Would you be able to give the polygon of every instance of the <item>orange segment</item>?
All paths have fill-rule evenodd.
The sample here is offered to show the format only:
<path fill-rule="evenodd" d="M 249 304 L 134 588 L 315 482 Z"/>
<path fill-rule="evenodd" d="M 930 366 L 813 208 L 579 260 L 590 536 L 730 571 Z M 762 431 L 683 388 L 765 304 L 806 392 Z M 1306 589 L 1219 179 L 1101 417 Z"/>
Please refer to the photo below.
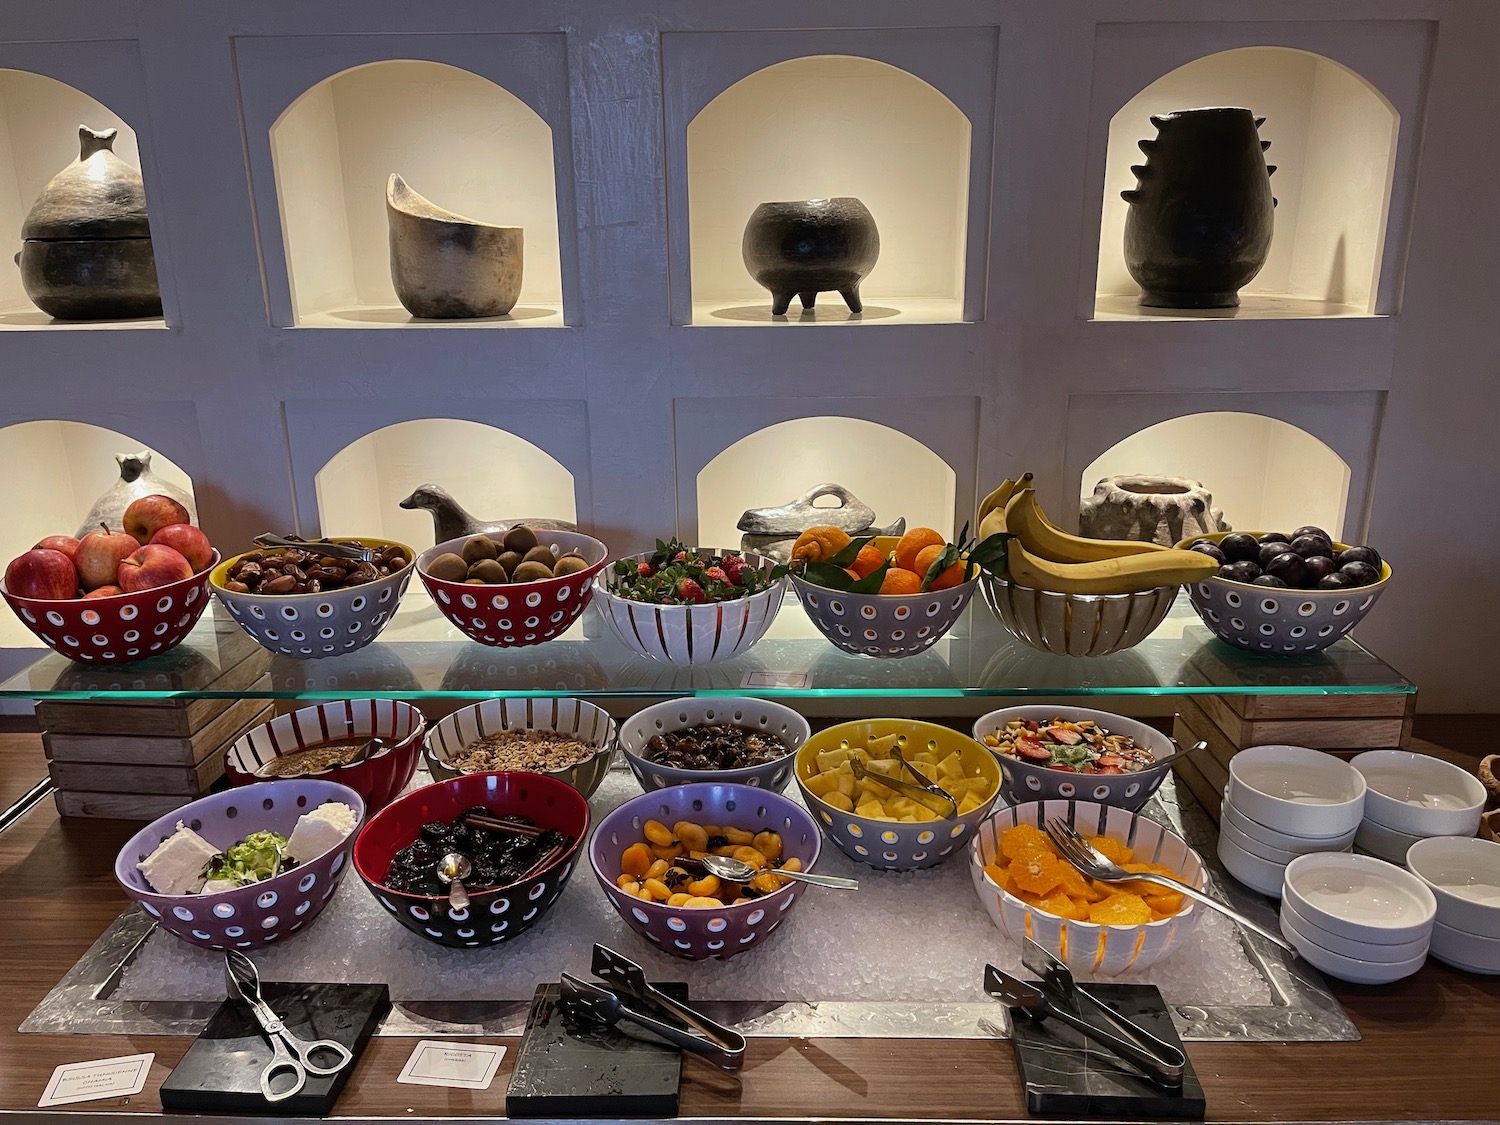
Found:
<path fill-rule="evenodd" d="M 1139 925 L 1153 921 L 1151 909 L 1139 895 L 1116 892 L 1101 902 L 1092 904 L 1089 909 L 1089 920 L 1094 923 L 1104 925 Z"/>
<path fill-rule="evenodd" d="M 1122 842 L 1101 836 L 1087 837 L 1089 843 L 1113 862 L 1122 866 L 1134 862 L 1134 852 L 1130 847 Z"/>
<path fill-rule="evenodd" d="M 1020 824 L 1000 832 L 999 840 L 1001 853 L 1008 859 L 1015 859 L 1028 852 L 1037 850 L 1054 851 L 1051 841 L 1042 830 L 1031 824 Z"/>
<path fill-rule="evenodd" d="M 909 571 L 917 571 L 917 556 L 923 548 L 934 545 L 941 547 L 946 544 L 946 539 L 932 528 L 919 527 L 908 530 L 899 541 L 894 554 L 896 566 Z"/>
<path fill-rule="evenodd" d="M 1057 890 L 1061 880 L 1060 862 L 1052 853 L 1036 851 L 1012 862 L 1011 873 L 1017 885 L 1023 890 L 1039 895 L 1047 895 Z"/>
<path fill-rule="evenodd" d="M 1059 890 L 1041 898 L 1038 908 L 1051 914 L 1077 921 L 1087 921 L 1089 917 L 1089 907 L 1080 900 L 1076 900 Z"/>

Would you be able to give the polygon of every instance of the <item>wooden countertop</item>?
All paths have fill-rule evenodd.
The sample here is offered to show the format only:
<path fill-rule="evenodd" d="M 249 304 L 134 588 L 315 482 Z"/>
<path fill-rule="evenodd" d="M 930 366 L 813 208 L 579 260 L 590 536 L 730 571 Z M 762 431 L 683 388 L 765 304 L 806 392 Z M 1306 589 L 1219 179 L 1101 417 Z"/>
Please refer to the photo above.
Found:
<path fill-rule="evenodd" d="M 1192 1044 L 1189 1051 L 1205 1088 L 1211 1121 L 1430 1121 L 1494 1119 L 1500 1114 L 1492 1067 L 1500 1047 L 1500 979 L 1468 975 L 1431 962 L 1411 979 L 1381 989 L 1337 984 L 1335 991 L 1364 1038 L 1359 1043 Z M 137 826 L 109 821 L 60 820 L 49 800 L 0 837 L 0 1112 L 37 1112 L 36 1103 L 55 1065 L 154 1050 L 156 1058 L 144 1093 L 133 1098 L 89 1103 L 55 1114 L 160 1113 L 156 1088 L 192 1042 L 187 1037 L 25 1036 L 14 1030 L 127 903 L 110 873 L 115 853 Z M 744 1072 L 728 1077 L 690 1057 L 683 1067 L 682 1116 L 718 1119 L 1026 1120 L 1027 1115 L 1008 1043 L 976 1041 L 751 1039 Z M 350 1118 L 501 1116 L 514 1050 L 508 1053 L 489 1091 L 473 1092 L 399 1085 L 394 1080 L 413 1048 L 410 1039 L 380 1038 L 371 1041 L 337 1107 L 336 1116 Z M 36 735 L 0 734 L 0 808 L 45 771 Z M 1420 748 L 1457 760 L 1463 757 L 1422 742 Z"/>

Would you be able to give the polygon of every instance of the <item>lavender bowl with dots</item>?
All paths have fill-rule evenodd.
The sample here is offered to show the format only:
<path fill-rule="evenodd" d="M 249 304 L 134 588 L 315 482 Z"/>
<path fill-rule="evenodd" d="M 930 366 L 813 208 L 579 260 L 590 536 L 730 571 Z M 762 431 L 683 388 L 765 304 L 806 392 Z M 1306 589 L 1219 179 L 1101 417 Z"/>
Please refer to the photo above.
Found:
<path fill-rule="evenodd" d="M 357 831 L 329 851 L 272 878 L 232 890 L 206 894 L 165 895 L 154 892 L 137 866 L 183 823 L 222 851 L 256 831 L 270 830 L 289 837 L 301 816 L 329 802 L 340 802 L 352 808 L 361 821 L 366 807 L 356 790 L 324 779 L 297 778 L 232 789 L 197 800 L 149 824 L 124 845 L 115 862 L 115 877 L 128 896 L 138 902 L 166 930 L 187 943 L 213 950 L 261 948 L 300 932 L 315 919 L 335 893 L 347 868 Z"/>
<path fill-rule="evenodd" d="M 754 900 L 717 909 L 677 907 L 632 896 L 617 886 L 624 849 L 644 839 L 644 824 L 653 819 L 670 827 L 681 821 L 755 831 L 770 830 L 781 834 L 784 858 L 798 858 L 804 871 L 813 869 L 822 849 L 818 827 L 806 810 L 782 795 L 749 785 L 701 782 L 647 792 L 618 806 L 599 823 L 589 843 L 589 859 L 602 890 L 628 925 L 661 951 L 689 960 L 728 959 L 759 945 L 779 927 L 786 915 L 809 888 L 797 881 Z"/>
<path fill-rule="evenodd" d="M 811 583 L 792 573 L 791 582 L 810 620 L 834 646 L 852 654 L 884 658 L 899 658 L 923 652 L 944 636 L 958 620 L 979 586 L 977 577 L 946 589 L 909 595 L 861 594 L 839 591 Z"/>
<path fill-rule="evenodd" d="M 578 850 L 588 831 L 590 817 L 587 801 L 571 784 L 550 775 L 513 771 L 462 774 L 406 793 L 381 811 L 360 831 L 352 857 L 358 874 L 378 903 L 405 928 L 428 940 L 453 948 L 475 948 L 507 942 L 531 927 L 558 899 L 574 870 Z M 418 838 L 423 825 L 435 821 L 450 822 L 475 806 L 485 806 L 498 817 L 524 816 L 541 828 L 558 830 L 571 839 L 571 845 L 539 871 L 506 886 L 470 890 L 468 908 L 451 907 L 448 897 L 402 892 L 383 885 L 395 854 Z"/>
<path fill-rule="evenodd" d="M 247 634 L 273 653 L 297 659 L 313 659 L 355 652 L 372 642 L 390 622 L 415 570 L 411 562 L 389 575 L 359 585 L 313 593 L 279 595 L 237 592 L 226 589 L 229 572 L 242 556 L 236 556 L 217 565 L 210 574 L 213 593 Z M 416 556 L 412 548 L 392 540 L 357 536 L 334 536 L 339 541 L 353 540 L 368 548 L 402 547 L 409 561 Z"/>
<path fill-rule="evenodd" d="M 1263 587 L 1212 576 L 1187 585 L 1192 606 L 1211 631 L 1225 642 L 1254 653 L 1270 656 L 1299 656 L 1324 650 L 1348 634 L 1366 615 L 1380 597 L 1393 573 L 1389 565 L 1382 561 L 1379 581 L 1366 586 L 1335 589 L 1302 589 Z M 1217 542 L 1228 532 L 1187 539 L 1177 545 L 1184 549 L 1201 538 Z M 1347 544 L 1334 543 L 1335 553 L 1347 549 Z"/>

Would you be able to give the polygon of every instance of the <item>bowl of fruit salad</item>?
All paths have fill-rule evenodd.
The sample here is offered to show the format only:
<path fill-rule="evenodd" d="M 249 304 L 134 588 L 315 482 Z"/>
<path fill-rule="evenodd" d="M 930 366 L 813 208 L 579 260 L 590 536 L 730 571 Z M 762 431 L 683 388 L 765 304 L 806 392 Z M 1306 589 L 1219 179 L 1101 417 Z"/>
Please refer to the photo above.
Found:
<path fill-rule="evenodd" d="M 1099 711 L 1074 707 L 1030 705 L 999 709 L 980 717 L 973 726 L 974 739 L 989 748 L 998 760 L 1005 800 L 1015 803 L 1056 798 L 1089 800 L 1134 811 L 1142 807 L 1159 787 L 1172 767 L 1154 763 L 1176 751 L 1171 737 L 1142 722 Z"/>
<path fill-rule="evenodd" d="M 749 649 L 767 632 L 781 606 L 786 586 L 785 569 L 773 559 L 753 552 L 685 545 L 674 539 L 668 542 L 657 541 L 656 550 L 621 559 L 595 576 L 593 587 L 601 610 L 612 631 L 627 648 L 648 658 L 681 665 L 703 665 L 730 659 Z"/>
<path fill-rule="evenodd" d="M 1336 543 L 1324 529 L 1309 525 L 1288 534 L 1276 532 L 1220 532 L 1185 541 L 1179 546 L 1205 554 L 1221 564 L 1218 572 L 1188 585 L 1192 605 L 1206 625 L 1221 639 L 1240 648 L 1267 655 L 1302 655 L 1326 649 L 1352 630 L 1377 602 L 1391 576 L 1391 568 L 1371 546 Z"/>
<path fill-rule="evenodd" d="M 813 735 L 798 752 L 793 772 L 805 802 L 826 837 L 852 859 L 882 870 L 912 870 L 934 866 L 956 851 L 988 813 L 1000 792 L 1000 771 L 993 755 L 963 733 L 934 723 L 892 718 L 839 723 Z M 941 799 L 920 798 L 882 783 L 882 776 L 916 784 L 911 766 L 953 798 L 957 813 Z"/>
<path fill-rule="evenodd" d="M 1000 808 L 978 828 L 970 845 L 970 874 L 978 896 L 995 925 L 1018 943 L 1027 936 L 1075 969 L 1109 976 L 1145 967 L 1170 955 L 1186 941 L 1204 911 L 1183 894 L 1145 881 L 1108 884 L 1088 879 L 1062 858 L 1042 828 L 1048 818 L 1061 818 L 1110 859 L 1130 872 L 1150 872 L 1172 876 L 1202 891 L 1207 885 L 1207 870 L 1200 856 L 1182 838 L 1145 817 L 1121 808 L 1083 801 L 1047 800 Z"/>

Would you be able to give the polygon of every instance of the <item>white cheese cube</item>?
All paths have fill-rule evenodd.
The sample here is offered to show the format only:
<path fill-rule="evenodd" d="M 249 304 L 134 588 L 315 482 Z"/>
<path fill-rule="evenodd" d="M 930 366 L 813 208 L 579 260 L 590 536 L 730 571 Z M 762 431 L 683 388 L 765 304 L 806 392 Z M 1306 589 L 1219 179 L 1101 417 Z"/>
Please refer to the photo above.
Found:
<path fill-rule="evenodd" d="M 136 864 L 151 888 L 159 894 L 176 895 L 197 893 L 204 881 L 203 872 L 204 866 L 220 852 L 197 833 L 178 821 L 174 834 L 165 840 L 143 861 Z"/>
<path fill-rule="evenodd" d="M 299 818 L 284 850 L 286 855 L 300 863 L 306 863 L 317 858 L 341 844 L 357 827 L 357 818 L 351 806 L 338 802 L 329 802 Z"/>

